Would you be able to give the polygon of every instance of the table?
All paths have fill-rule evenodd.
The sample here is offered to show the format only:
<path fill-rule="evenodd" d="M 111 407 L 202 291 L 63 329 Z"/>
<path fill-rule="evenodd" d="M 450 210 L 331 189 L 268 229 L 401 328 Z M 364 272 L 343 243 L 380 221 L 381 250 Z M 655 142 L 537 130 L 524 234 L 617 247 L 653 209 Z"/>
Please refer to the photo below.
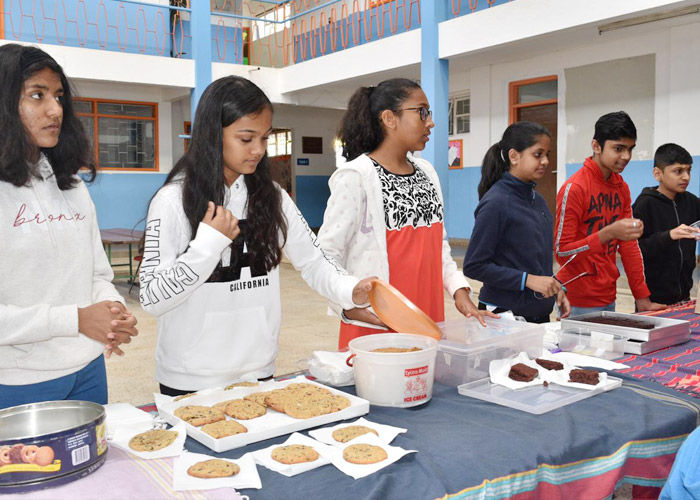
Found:
<path fill-rule="evenodd" d="M 397 437 L 391 445 L 417 450 L 376 474 L 355 481 L 330 465 L 290 478 L 258 466 L 263 486 L 261 490 L 240 490 L 254 499 L 286 500 L 328 498 L 336 500 L 497 499 L 535 500 L 607 499 L 621 482 L 644 486 L 663 486 L 677 451 L 689 433 L 700 424 L 700 403 L 697 392 L 685 390 L 687 384 L 673 383 L 675 390 L 651 380 L 664 380 L 657 370 L 650 376 L 645 375 L 646 358 L 655 359 L 654 365 L 673 363 L 674 356 L 660 356 L 659 351 L 643 356 L 628 356 L 629 371 L 610 373 L 623 379 L 623 387 L 541 415 L 534 415 L 459 395 L 454 387 L 436 383 L 432 400 L 424 405 L 407 409 L 373 407 L 365 418 L 375 422 L 407 428 L 408 432 Z M 172 470 L 172 459 L 146 461 L 124 456 L 119 450 L 112 450 L 105 466 L 89 477 L 62 487 L 21 496 L 27 500 L 58 498 L 92 498 L 80 492 L 94 484 L 102 499 L 126 498 L 132 484 L 151 484 L 160 491 L 151 498 L 191 498 L 188 493 L 178 494 L 168 490 L 167 479 Z M 218 455 L 235 459 L 248 452 L 284 442 L 286 435 Z M 196 492 L 199 498 L 235 498 L 230 490 L 212 490 L 207 492 Z M 215 454 L 189 437 L 185 444 L 187 451 Z M 691 350 L 700 365 L 700 344 L 690 349 L 685 345 L 662 350 Z M 700 342 L 700 326 L 693 320 L 693 342 Z M 660 314 L 685 314 L 688 310 L 666 310 Z M 116 489 L 102 488 L 106 481 Z"/>
<path fill-rule="evenodd" d="M 133 258 L 132 245 L 138 245 L 144 235 L 144 231 L 135 229 L 117 228 L 100 229 L 102 243 L 107 253 L 109 263 L 113 268 L 118 267 L 128 266 L 129 270 L 128 275 L 118 277 L 127 277 L 128 280 L 133 281 L 136 277 L 133 270 Z M 128 245 L 129 259 L 127 264 L 112 264 L 112 245 Z M 115 273 L 115 278 L 118 276 Z"/>

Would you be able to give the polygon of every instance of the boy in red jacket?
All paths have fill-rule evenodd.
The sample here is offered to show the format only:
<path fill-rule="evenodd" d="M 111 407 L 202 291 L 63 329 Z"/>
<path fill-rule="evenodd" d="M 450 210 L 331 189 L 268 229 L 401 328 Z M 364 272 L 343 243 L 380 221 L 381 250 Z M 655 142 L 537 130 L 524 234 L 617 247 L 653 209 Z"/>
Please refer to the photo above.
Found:
<path fill-rule="evenodd" d="M 632 217 L 630 189 L 620 175 L 631 158 L 631 154 L 636 144 L 636 128 L 627 113 L 622 111 L 607 114 L 599 118 L 595 125 L 595 133 L 592 142 L 593 156 L 586 159 L 582 168 L 567 180 L 557 194 L 557 218 L 555 234 L 555 250 L 557 261 L 562 265 L 573 258 L 556 276 L 563 283 L 572 280 L 567 286 L 572 316 L 603 310 L 615 311 L 616 285 L 619 274 L 616 263 L 616 255 L 619 250 L 631 290 L 635 298 L 637 310 L 642 311 L 662 309 L 666 306 L 651 302 L 649 290 L 645 283 L 643 260 L 637 241 L 643 231 L 643 222 Z"/>

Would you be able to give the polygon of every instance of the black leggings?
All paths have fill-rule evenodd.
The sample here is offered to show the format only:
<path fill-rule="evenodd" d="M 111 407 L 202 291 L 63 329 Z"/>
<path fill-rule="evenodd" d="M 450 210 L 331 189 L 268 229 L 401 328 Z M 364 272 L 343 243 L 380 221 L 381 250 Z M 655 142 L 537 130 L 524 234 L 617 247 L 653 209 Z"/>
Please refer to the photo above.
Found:
<path fill-rule="evenodd" d="M 539 316 L 535 317 L 531 316 L 526 316 L 514 313 L 517 316 L 522 316 L 527 322 L 532 323 L 546 323 L 550 322 L 549 316 Z M 508 310 L 500 307 L 496 307 L 492 312 L 498 314 L 508 311 Z M 487 305 L 480 301 L 478 304 L 478 310 L 487 310 Z"/>

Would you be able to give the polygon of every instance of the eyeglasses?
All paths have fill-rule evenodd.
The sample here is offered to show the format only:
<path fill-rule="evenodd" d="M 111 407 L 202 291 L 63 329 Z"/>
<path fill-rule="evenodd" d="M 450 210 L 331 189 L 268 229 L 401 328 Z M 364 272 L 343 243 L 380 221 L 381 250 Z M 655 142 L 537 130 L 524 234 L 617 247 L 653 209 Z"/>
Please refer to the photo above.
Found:
<path fill-rule="evenodd" d="M 415 110 L 419 112 L 420 118 L 420 119 L 425 122 L 430 116 L 432 119 L 432 110 L 430 110 L 423 106 L 418 107 L 404 108 L 401 110 Z"/>
<path fill-rule="evenodd" d="M 568 264 L 579 254 L 574 254 L 565 262 L 553 276 L 555 279 L 561 283 L 563 289 L 566 291 L 565 286 L 570 283 L 580 278 L 587 276 L 597 276 L 597 268 L 595 262 L 592 262 L 592 270 L 583 272 L 579 274 L 564 282 L 562 282 L 558 279 L 556 275 Z M 534 296 L 538 299 L 542 299 L 546 298 L 539 292 L 534 291 Z"/>

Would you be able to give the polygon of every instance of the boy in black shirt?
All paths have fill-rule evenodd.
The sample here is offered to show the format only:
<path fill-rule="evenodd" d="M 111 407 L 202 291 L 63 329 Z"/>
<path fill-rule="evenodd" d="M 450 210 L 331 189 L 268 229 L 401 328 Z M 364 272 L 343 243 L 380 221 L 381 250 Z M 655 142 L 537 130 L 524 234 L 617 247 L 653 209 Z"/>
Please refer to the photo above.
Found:
<path fill-rule="evenodd" d="M 700 201 L 694 194 L 685 191 L 689 183 L 692 163 L 692 156 L 683 148 L 675 144 L 664 144 L 658 148 L 655 154 L 653 174 L 660 186 L 645 188 L 633 204 L 634 217 L 642 220 L 644 224 L 643 236 L 638 240 L 643 256 L 647 286 L 651 293 L 651 301 L 668 305 L 689 299 L 689 293 L 693 283 L 692 275 L 696 265 L 696 245 L 700 235 L 700 230 L 689 226 L 700 219 Z"/>

